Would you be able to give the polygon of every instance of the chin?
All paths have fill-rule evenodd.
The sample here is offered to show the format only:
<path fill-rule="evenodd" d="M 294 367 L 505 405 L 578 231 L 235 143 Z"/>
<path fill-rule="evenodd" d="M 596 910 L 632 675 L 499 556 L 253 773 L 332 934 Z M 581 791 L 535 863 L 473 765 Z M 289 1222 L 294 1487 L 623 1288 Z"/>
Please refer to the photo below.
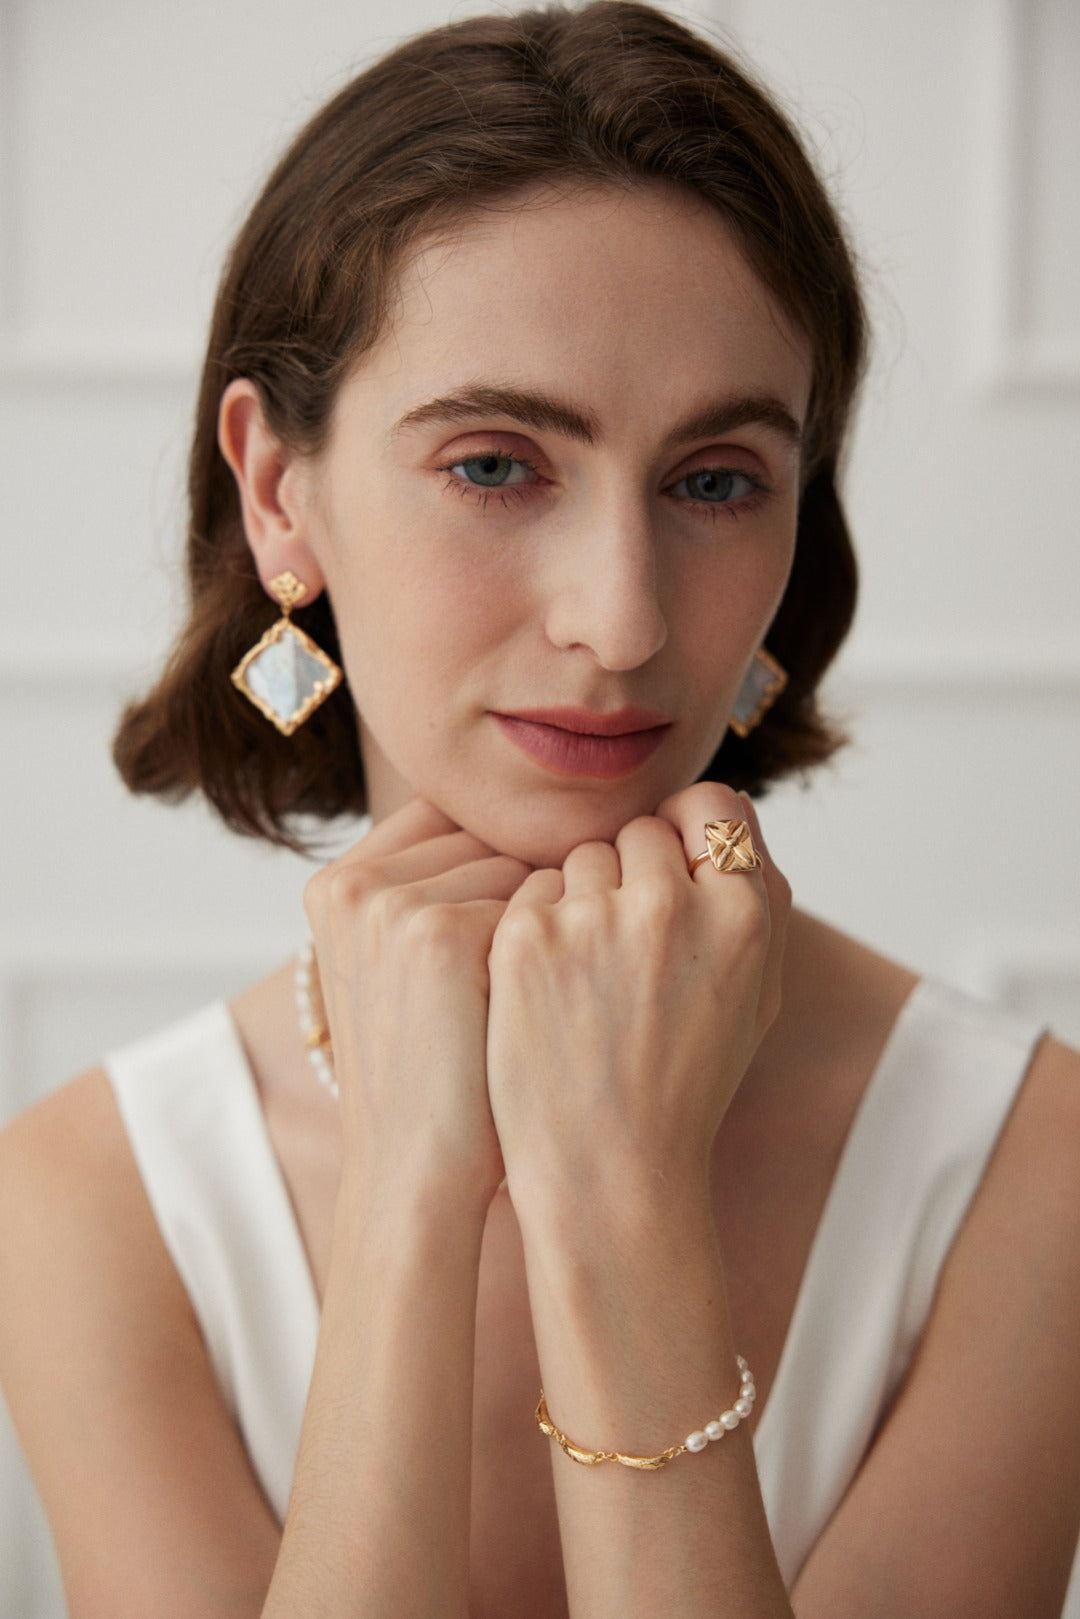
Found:
<path fill-rule="evenodd" d="M 496 850 L 538 868 L 561 868 L 572 849 L 590 840 L 613 843 L 625 824 L 639 816 L 653 814 L 658 803 L 676 789 L 670 787 L 630 796 L 626 794 L 554 795 L 538 802 L 532 794 L 492 800 L 480 806 L 474 802 L 440 806 L 457 824 Z"/>

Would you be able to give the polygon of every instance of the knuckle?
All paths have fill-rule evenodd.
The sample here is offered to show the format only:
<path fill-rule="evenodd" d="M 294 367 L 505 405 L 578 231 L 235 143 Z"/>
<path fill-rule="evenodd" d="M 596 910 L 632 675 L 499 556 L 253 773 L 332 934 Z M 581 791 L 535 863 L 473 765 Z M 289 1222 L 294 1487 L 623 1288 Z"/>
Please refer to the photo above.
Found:
<path fill-rule="evenodd" d="M 370 892 L 378 880 L 371 865 L 347 864 L 332 864 L 325 870 L 325 902 L 331 913 L 351 912 Z"/>
<path fill-rule="evenodd" d="M 410 950 L 422 953 L 427 956 L 436 955 L 441 957 L 459 949 L 461 937 L 459 922 L 459 908 L 450 903 L 431 903 L 415 907 L 407 902 L 398 909 L 397 918 L 401 923 L 405 940 Z M 388 890 L 389 895 L 401 895 L 401 890 Z"/>
<path fill-rule="evenodd" d="M 770 881 L 770 908 L 773 914 L 785 919 L 792 907 L 793 899 L 793 891 L 790 883 L 784 874 L 778 870 L 774 869 Z"/>
<path fill-rule="evenodd" d="M 493 950 L 504 963 L 513 964 L 534 959 L 542 949 L 547 931 L 544 915 L 537 907 L 521 904 L 506 910 L 498 924 L 493 941 Z"/>
<path fill-rule="evenodd" d="M 516 905 L 504 913 L 495 935 L 495 940 L 500 954 L 510 957 L 531 954 L 539 942 L 543 931 L 539 912 L 533 905 Z"/>
<path fill-rule="evenodd" d="M 681 913 L 683 897 L 679 887 L 668 872 L 661 869 L 643 874 L 635 886 L 638 915 L 642 924 L 651 931 L 670 928 Z"/>
<path fill-rule="evenodd" d="M 378 935 L 392 931 L 411 921 L 417 910 L 416 902 L 407 888 L 400 886 L 372 886 L 364 894 L 366 916 Z"/>
<path fill-rule="evenodd" d="M 321 869 L 306 881 L 303 890 L 303 905 L 310 924 L 313 928 L 323 913 L 325 905 L 325 869 Z"/>
<path fill-rule="evenodd" d="M 615 848 L 619 850 L 638 833 L 644 829 L 660 825 L 667 826 L 660 816 L 655 815 L 638 815 L 624 825 L 618 833 L 614 841 Z"/>
<path fill-rule="evenodd" d="M 304 903 L 309 917 L 326 918 L 332 923 L 341 912 L 350 910 L 371 882 L 371 867 L 336 861 L 323 867 L 310 878 L 304 887 Z"/>
<path fill-rule="evenodd" d="M 740 876 L 730 876 L 724 879 L 733 885 L 725 907 L 726 929 L 742 953 L 756 956 L 767 951 L 771 934 L 770 917 L 763 890 L 759 884 Z"/>

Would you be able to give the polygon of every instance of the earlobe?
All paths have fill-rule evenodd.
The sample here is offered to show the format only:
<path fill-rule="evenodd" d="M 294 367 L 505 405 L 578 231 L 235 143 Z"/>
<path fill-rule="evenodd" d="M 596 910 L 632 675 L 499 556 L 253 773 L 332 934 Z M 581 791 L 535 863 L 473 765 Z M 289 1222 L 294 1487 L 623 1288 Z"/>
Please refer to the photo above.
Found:
<path fill-rule="evenodd" d="M 308 602 L 324 589 L 325 578 L 307 539 L 305 515 L 295 474 L 295 459 L 269 427 L 256 385 L 248 378 L 239 378 L 230 383 L 222 396 L 218 417 L 218 445 L 236 480 L 246 537 L 264 588 L 269 591 L 270 581 L 289 570 L 306 584 Z"/>

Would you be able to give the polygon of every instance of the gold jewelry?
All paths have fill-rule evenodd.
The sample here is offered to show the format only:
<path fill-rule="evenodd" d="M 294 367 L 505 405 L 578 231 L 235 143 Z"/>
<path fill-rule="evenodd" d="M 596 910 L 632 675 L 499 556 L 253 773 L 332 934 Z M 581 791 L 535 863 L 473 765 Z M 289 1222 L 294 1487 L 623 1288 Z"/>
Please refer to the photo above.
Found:
<path fill-rule="evenodd" d="M 707 823 L 704 829 L 707 847 L 689 863 L 688 870 L 691 876 L 702 863 L 711 862 L 719 873 L 748 873 L 763 868 L 763 860 L 753 841 L 747 821 L 721 820 Z"/>
<path fill-rule="evenodd" d="M 697 1453 L 707 1448 L 710 1441 L 717 1441 L 739 1426 L 752 1413 L 756 1392 L 753 1377 L 745 1360 L 736 1356 L 740 1379 L 739 1395 L 730 1408 L 679 1443 L 653 1456 L 640 1456 L 611 1451 L 594 1451 L 575 1444 L 554 1425 L 547 1410 L 545 1394 L 542 1389 L 535 1413 L 535 1420 L 539 1430 L 557 1443 L 571 1460 L 589 1467 L 610 1460 L 637 1470 L 656 1471 L 683 1453 Z"/>
<path fill-rule="evenodd" d="M 270 580 L 269 589 L 281 605 L 282 615 L 232 670 L 231 680 L 243 694 L 284 735 L 289 737 L 336 688 L 344 677 L 341 668 L 289 618 L 293 609 L 307 593 L 307 586 L 289 570 Z"/>
<path fill-rule="evenodd" d="M 759 648 L 746 673 L 729 720 L 729 727 L 739 738 L 746 738 L 761 721 L 788 683 L 788 675 L 779 662 L 763 648 Z"/>

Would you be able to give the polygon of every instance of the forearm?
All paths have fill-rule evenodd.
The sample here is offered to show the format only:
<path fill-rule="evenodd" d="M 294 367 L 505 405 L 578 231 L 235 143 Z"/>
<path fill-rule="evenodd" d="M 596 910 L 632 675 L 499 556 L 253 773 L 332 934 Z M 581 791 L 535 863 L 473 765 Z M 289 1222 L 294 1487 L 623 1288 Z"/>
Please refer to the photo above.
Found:
<path fill-rule="evenodd" d="M 467 1610 L 471 1431 L 476 1289 L 485 1212 L 446 1191 L 410 1198 L 403 1190 L 388 1197 L 344 1189 L 339 1205 L 317 1357 L 279 1559 L 264 1613 L 265 1619 L 353 1619 L 462 1619 Z"/>
<path fill-rule="evenodd" d="M 639 1194 L 575 1205 L 570 1193 L 545 1201 L 544 1213 L 520 1211 L 532 1309 L 543 1380 L 551 1419 L 571 1440 L 588 1447 L 650 1456 L 681 1440 L 734 1403 L 740 1385 L 725 1296 L 723 1272 L 706 1192 L 692 1195 L 651 1188 Z M 570 1610 L 575 1619 L 628 1619 L 662 1612 L 685 1619 L 791 1619 L 768 1533 L 748 1430 L 745 1425 L 698 1453 L 684 1453 L 656 1472 L 642 1473 L 612 1462 L 582 1467 L 551 1446 Z"/>

